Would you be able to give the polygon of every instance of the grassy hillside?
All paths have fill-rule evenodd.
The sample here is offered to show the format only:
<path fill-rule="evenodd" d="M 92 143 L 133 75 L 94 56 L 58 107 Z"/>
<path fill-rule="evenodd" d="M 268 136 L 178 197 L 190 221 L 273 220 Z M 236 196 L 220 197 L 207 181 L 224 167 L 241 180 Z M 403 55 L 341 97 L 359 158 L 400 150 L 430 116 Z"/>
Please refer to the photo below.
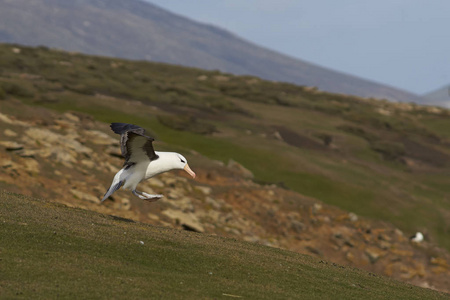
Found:
<path fill-rule="evenodd" d="M 335 299 L 338 294 L 341 299 L 448 299 L 447 295 L 398 282 L 355 269 L 341 266 L 291 252 L 234 240 L 136 223 L 130 220 L 67 207 L 40 199 L 35 199 L 0 191 L 0 233 L 2 237 L 0 248 L 1 267 L 0 288 L 1 297 L 6 299 L 99 298 L 225 299 L 229 298 L 278 299 L 304 298 L 309 299 Z"/>
<path fill-rule="evenodd" d="M 277 183 L 301 193 L 367 217 L 389 221 L 407 232 L 424 231 L 431 240 L 450 249 L 450 181 L 450 114 L 448 110 L 417 106 L 412 104 L 395 104 L 383 101 L 319 92 L 312 88 L 220 73 L 145 62 L 137 62 L 81 55 L 42 48 L 31 48 L 2 45 L 0 49 L 0 97 L 7 101 L 18 99 L 27 104 L 46 107 L 62 112 L 70 110 L 84 112 L 101 121 L 107 122 L 118 121 L 136 123 L 151 130 L 157 138 L 173 149 L 192 149 L 209 157 L 227 163 L 229 159 L 234 159 L 252 171 L 259 182 Z"/>

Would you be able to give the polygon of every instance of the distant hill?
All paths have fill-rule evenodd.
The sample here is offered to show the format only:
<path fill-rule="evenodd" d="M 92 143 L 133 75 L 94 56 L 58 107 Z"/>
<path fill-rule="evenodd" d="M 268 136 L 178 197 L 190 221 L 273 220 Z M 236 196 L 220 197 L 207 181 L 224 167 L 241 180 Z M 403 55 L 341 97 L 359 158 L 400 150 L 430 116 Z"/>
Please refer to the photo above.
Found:
<path fill-rule="evenodd" d="M 142 59 L 201 68 L 211 70 L 215 69 L 230 73 L 255 75 L 270 80 L 290 82 L 307 86 L 315 86 L 322 90 L 366 97 L 384 98 L 396 101 L 415 102 L 419 103 L 421 99 L 416 95 L 394 88 L 331 70 L 263 48 L 244 40 L 229 32 L 214 26 L 202 24 L 159 8 L 146 2 L 134 0 L 79 0 L 75 1 L 55 0 L 0 0 L 0 42 L 16 43 L 28 45 L 42 45 L 91 54 L 112 56 L 133 59 Z"/>
<path fill-rule="evenodd" d="M 422 102 L 423 104 L 434 105 L 450 108 L 450 85 L 447 85 L 443 87 L 433 91 L 423 96 L 424 101 Z"/>

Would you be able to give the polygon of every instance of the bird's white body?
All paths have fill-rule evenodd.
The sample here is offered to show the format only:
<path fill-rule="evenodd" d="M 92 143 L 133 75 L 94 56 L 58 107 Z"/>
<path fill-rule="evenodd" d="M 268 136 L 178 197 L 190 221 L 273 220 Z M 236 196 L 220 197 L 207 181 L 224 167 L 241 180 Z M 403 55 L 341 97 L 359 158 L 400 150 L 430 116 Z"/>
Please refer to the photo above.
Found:
<path fill-rule="evenodd" d="M 411 239 L 412 242 L 419 243 L 423 241 L 424 239 L 424 237 L 422 233 L 421 232 L 417 232 Z"/>
<path fill-rule="evenodd" d="M 110 188 L 104 197 L 102 201 L 109 197 L 113 193 L 123 184 L 123 188 L 131 190 L 135 192 L 138 184 L 143 181 L 162 173 L 175 169 L 185 169 L 191 176 L 195 177 L 195 173 L 190 169 L 185 158 L 181 154 L 173 152 L 162 152 L 154 151 L 159 158 L 155 160 L 143 159 L 130 166 L 126 166 L 116 173 Z M 163 195 L 151 195 L 141 192 L 137 192 L 143 194 L 143 198 L 141 195 L 136 195 L 144 200 L 157 199 L 161 198 Z"/>
<path fill-rule="evenodd" d="M 175 169 L 184 169 L 185 165 L 186 164 L 180 163 L 180 159 L 176 159 L 180 154 L 172 152 L 162 152 L 154 151 L 160 157 L 156 160 L 151 161 L 145 160 L 141 161 L 132 166 L 127 170 L 124 168 L 119 172 L 123 171 L 123 175 L 118 175 L 125 179 L 125 182 L 122 188 L 134 190 L 141 181 L 146 180 L 159 174 Z"/>

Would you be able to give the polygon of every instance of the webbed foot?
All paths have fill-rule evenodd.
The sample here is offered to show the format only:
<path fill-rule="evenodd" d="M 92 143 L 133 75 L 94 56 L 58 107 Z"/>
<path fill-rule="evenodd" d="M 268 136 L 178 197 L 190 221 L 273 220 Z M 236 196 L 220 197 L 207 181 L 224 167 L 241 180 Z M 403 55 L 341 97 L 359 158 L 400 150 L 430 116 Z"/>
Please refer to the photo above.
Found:
<path fill-rule="evenodd" d="M 140 198 L 140 199 L 151 202 L 154 202 L 158 200 L 164 196 L 160 194 L 149 194 L 144 192 L 136 191 L 138 190 L 133 190 L 132 193 Z"/>

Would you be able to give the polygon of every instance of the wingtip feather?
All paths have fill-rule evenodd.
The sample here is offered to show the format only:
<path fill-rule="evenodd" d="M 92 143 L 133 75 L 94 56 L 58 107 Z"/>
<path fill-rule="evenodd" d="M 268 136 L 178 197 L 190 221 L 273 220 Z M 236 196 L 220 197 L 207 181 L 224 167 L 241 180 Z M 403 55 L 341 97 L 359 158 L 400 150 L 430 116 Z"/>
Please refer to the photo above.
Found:
<path fill-rule="evenodd" d="M 142 129 L 142 128 L 138 126 L 133 124 L 122 123 L 116 122 L 114 122 L 110 124 L 110 128 L 113 129 L 111 130 L 117 134 L 122 134 L 128 131 L 135 129 Z"/>

